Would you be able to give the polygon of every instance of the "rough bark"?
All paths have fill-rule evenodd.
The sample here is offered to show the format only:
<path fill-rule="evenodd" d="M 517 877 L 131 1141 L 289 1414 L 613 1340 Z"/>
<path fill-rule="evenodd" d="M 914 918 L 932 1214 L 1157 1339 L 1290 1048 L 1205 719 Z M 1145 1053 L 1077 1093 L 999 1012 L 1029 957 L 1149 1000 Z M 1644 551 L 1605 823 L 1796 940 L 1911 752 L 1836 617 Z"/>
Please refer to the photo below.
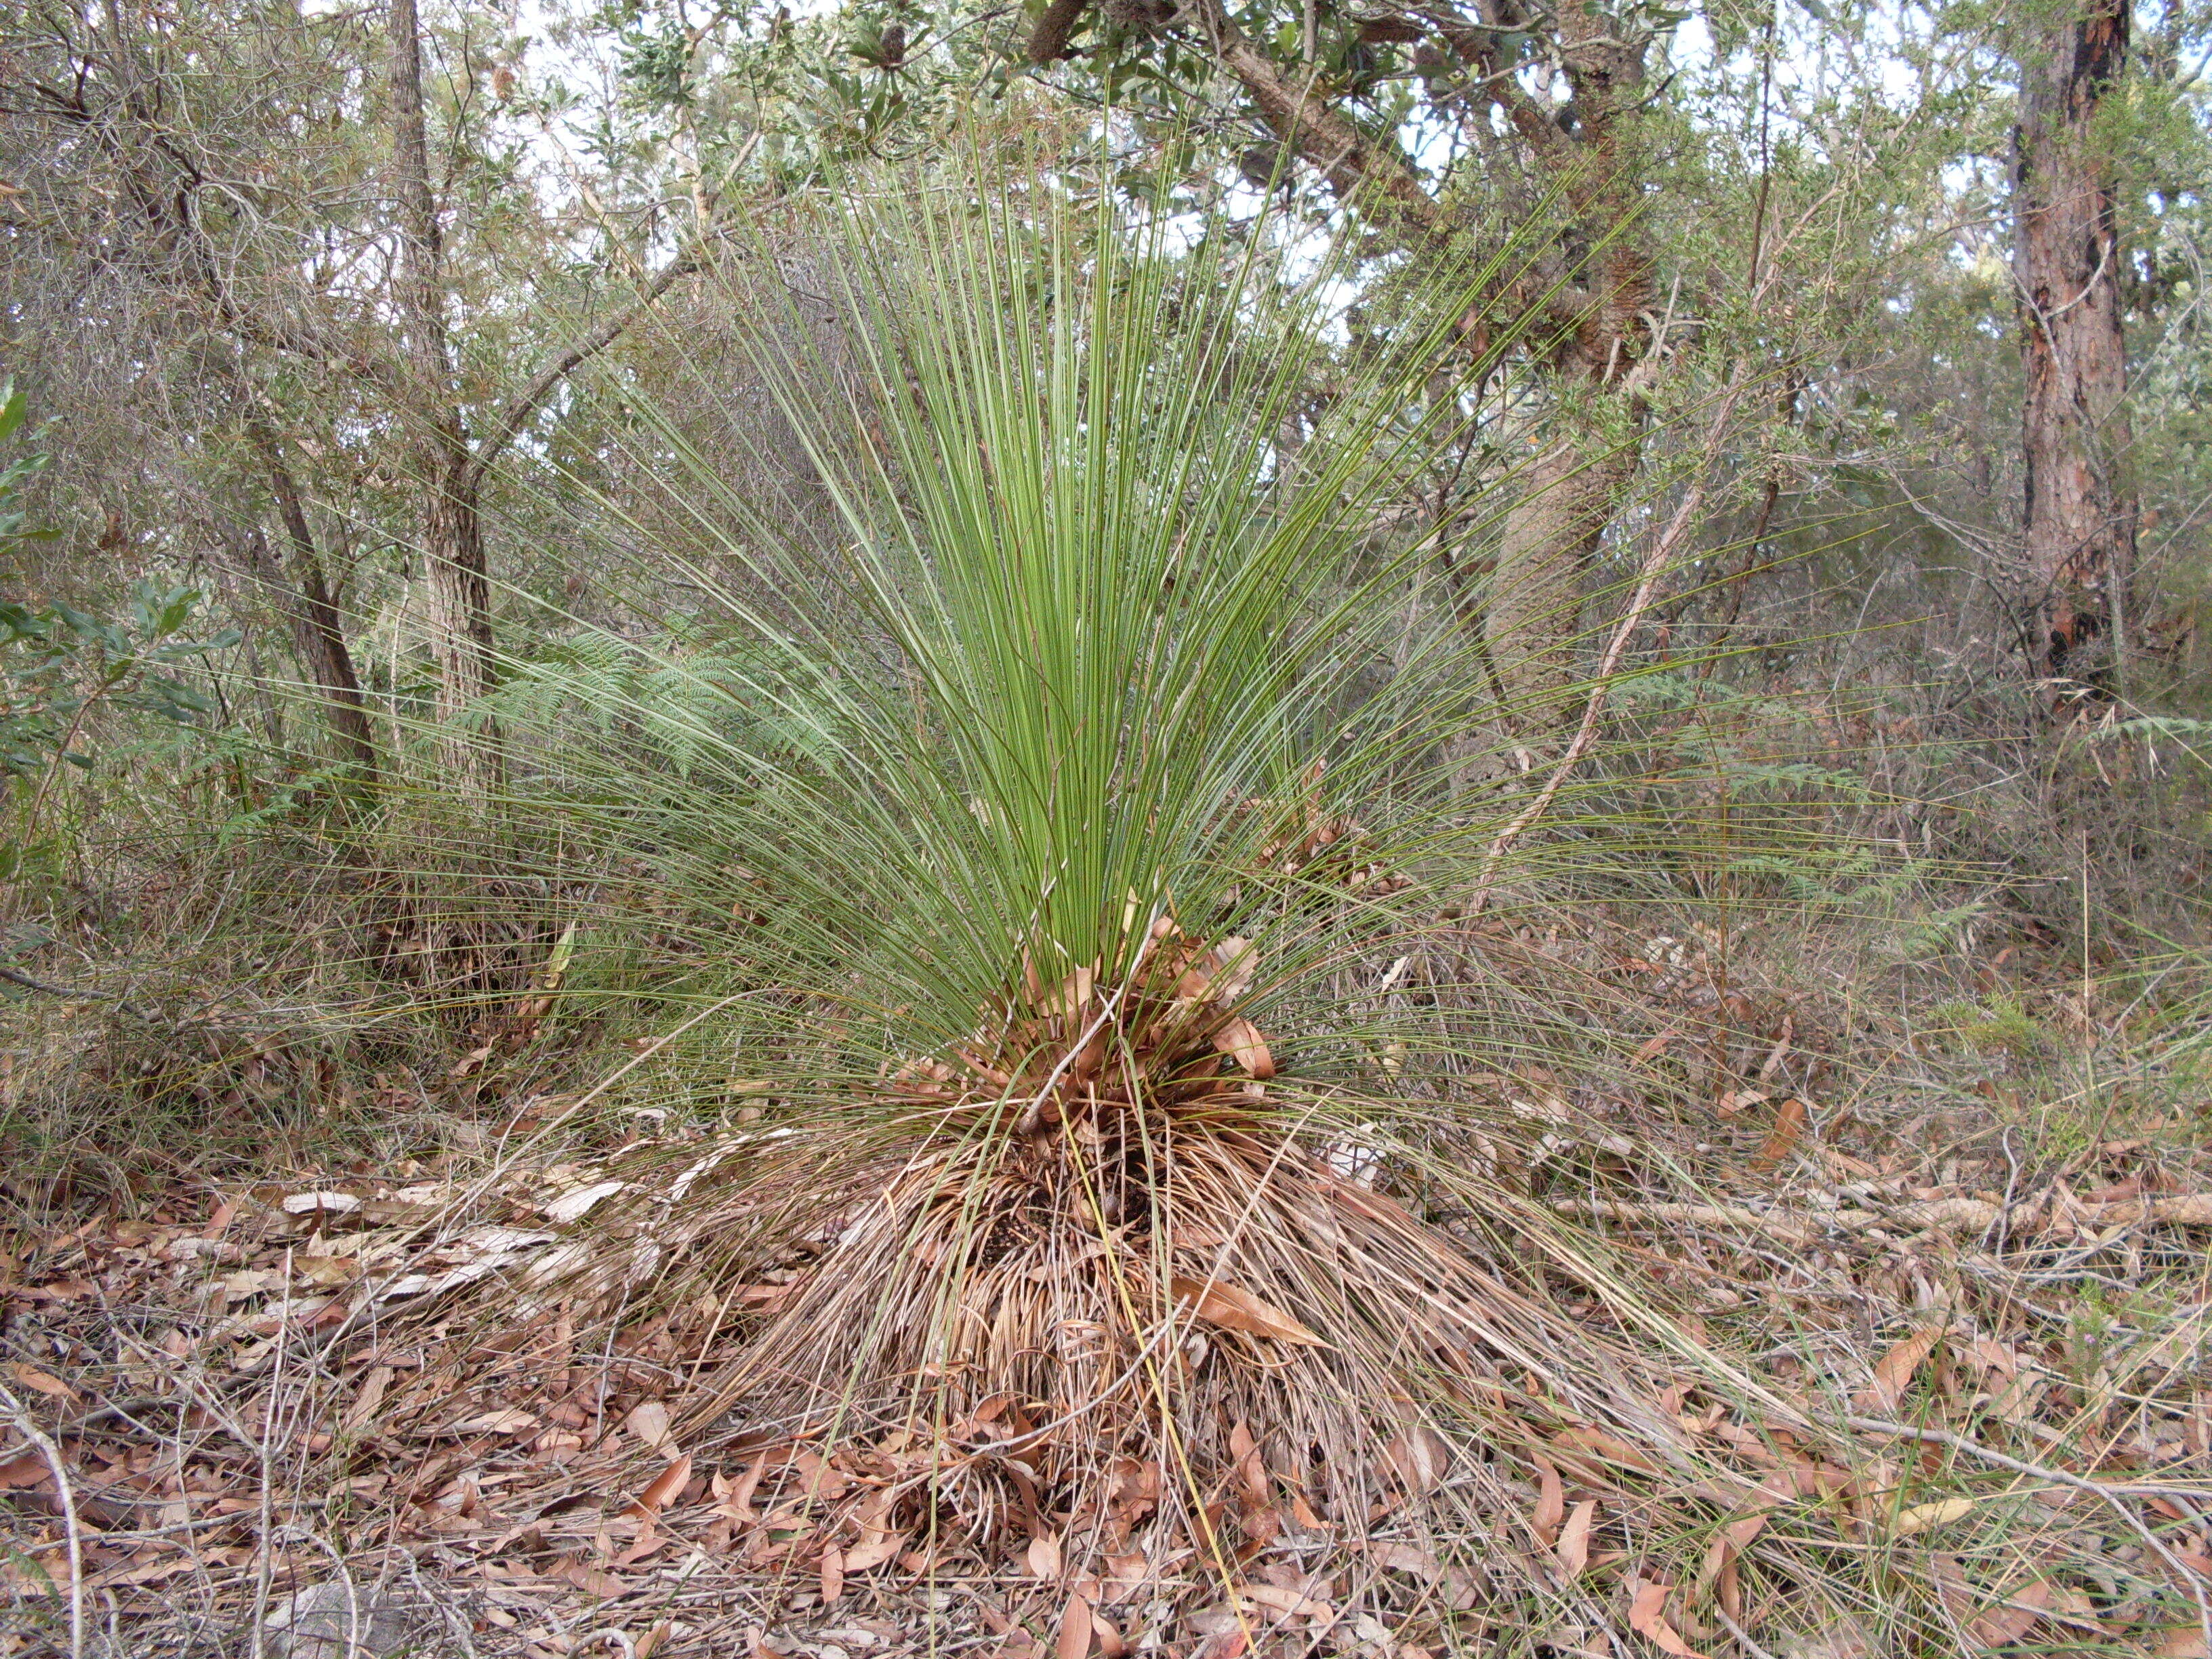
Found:
<path fill-rule="evenodd" d="M 2017 283 L 2024 373 L 2025 544 L 2030 636 L 2039 677 L 2075 680 L 2108 690 L 2122 666 L 2120 630 L 2136 541 L 2136 501 L 2124 475 L 2129 439 L 2118 218 L 2112 170 L 2094 130 L 2105 94 L 2117 89 L 2129 52 L 2130 11 L 2126 0 L 2093 0 L 2064 15 L 2039 40 L 2033 60 L 2024 64 L 2014 184 Z"/>
<path fill-rule="evenodd" d="M 249 423 L 249 435 L 265 467 L 290 551 L 285 580 L 279 588 L 297 653 L 320 692 L 328 726 L 341 750 L 365 782 L 374 782 L 380 773 L 380 758 L 366 702 L 301 495 L 273 432 L 258 418 Z"/>
<path fill-rule="evenodd" d="M 1580 605 L 1604 531 L 1626 502 L 1639 459 L 1654 295 L 1653 258 L 1641 225 L 1638 196 L 1644 171 L 1638 120 L 1644 89 L 1644 48 L 1587 0 L 1559 8 L 1555 36 L 1574 95 L 1571 125 L 1537 106 L 1490 56 L 1494 33 L 1470 43 L 1502 109 L 1568 210 L 1567 243 L 1538 273 L 1553 287 L 1545 303 L 1557 333 L 1549 355 L 1556 395 L 1543 449 L 1522 480 L 1522 493 L 1503 520 L 1485 638 L 1504 697 L 1496 734 L 1510 761 L 1522 769 L 1553 750 L 1577 682 Z M 1529 26 L 1518 7 L 1492 0 L 1485 17 L 1495 28 Z"/>
<path fill-rule="evenodd" d="M 1087 0 L 1051 0 L 1032 29 L 1026 48 L 1030 63 L 1047 66 L 1066 54 L 1069 38 L 1087 6 Z"/>
<path fill-rule="evenodd" d="M 495 684 L 495 645 L 475 469 L 465 422 L 453 398 L 454 368 L 446 325 L 441 234 L 429 174 L 422 79 L 419 19 L 416 0 L 392 0 L 389 19 L 392 116 L 392 181 L 402 249 L 398 287 L 406 337 L 413 468 L 422 498 L 419 520 L 439 678 L 435 712 L 444 737 L 446 769 L 452 785 L 464 795 L 481 798 L 495 788 L 501 772 L 498 732 L 476 711 Z"/>
<path fill-rule="evenodd" d="M 1498 558 L 1482 616 L 1484 641 L 1501 702 L 1494 736 L 1504 751 L 1497 758 L 1512 770 L 1528 771 L 1550 753 L 1578 681 L 1577 641 L 1590 564 L 1632 483 L 1637 460 L 1631 444 L 1608 444 L 1602 434 L 1585 429 L 1586 420 L 1569 416 L 1522 479 L 1522 492 L 1503 520 Z"/>

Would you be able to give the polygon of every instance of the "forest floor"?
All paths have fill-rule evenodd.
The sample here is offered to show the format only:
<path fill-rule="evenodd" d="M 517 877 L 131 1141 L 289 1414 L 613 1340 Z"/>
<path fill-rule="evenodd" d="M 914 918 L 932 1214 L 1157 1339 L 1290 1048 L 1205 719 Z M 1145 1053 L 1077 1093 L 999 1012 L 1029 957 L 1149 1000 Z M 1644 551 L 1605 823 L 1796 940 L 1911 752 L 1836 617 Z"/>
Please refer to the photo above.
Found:
<path fill-rule="evenodd" d="M 366 1652 L 890 1659 L 910 1652 L 1232 1659 L 1243 1652 L 1419 1659 L 1446 1651 L 1862 1659 L 1914 1650 L 1875 1602 L 1778 1621 L 1733 1570 L 1766 1520 L 1756 1513 L 1717 1537 L 1694 1596 L 1645 1579 L 1615 1540 L 1653 1494 L 1633 1474 L 1568 1454 L 1530 1471 L 1519 1536 L 1375 1540 L 1348 1558 L 1285 1510 L 1248 1523 L 1235 1578 L 1151 1564 L 1085 1575 L 1065 1571 L 1050 1515 L 1004 1560 L 935 1559 L 924 1541 L 851 1522 L 854 1494 L 902 1479 L 896 1444 L 870 1465 L 824 1462 L 799 1444 L 696 1462 L 672 1435 L 669 1403 L 714 1352 L 662 1315 L 588 1348 L 559 1311 L 489 1326 L 391 1316 L 518 1282 L 589 1224 L 611 1158 L 659 1141 L 707 1156 L 722 1132 L 635 1115 L 617 1142 L 544 1133 L 558 1100 L 477 1098 L 473 1141 L 392 1168 L 273 1157 L 268 1168 L 175 1178 L 67 1224 L 17 1217 L 0 1231 L 0 1654 L 340 1656 L 349 1620 Z M 2206 1229 L 2212 1229 L 2212 1136 L 2191 1041 L 2061 964 L 2011 963 L 1941 1030 L 1769 982 L 1688 928 L 1679 938 L 1587 919 L 1493 941 L 1594 988 L 1635 1061 L 1599 1087 L 1538 1073 L 1475 1080 L 1524 1126 L 1517 1178 L 1603 1235 L 1697 1340 L 1736 1355 L 1849 1436 L 1850 1457 L 1677 1397 L 1683 1428 L 1763 1465 L 1916 1588 L 1962 1652 L 2207 1655 L 2203 1621 L 2174 1617 L 2212 1586 L 2212 1500 L 2194 1494 L 2212 1460 Z M 1477 1586 L 1501 1551 L 1617 1608 L 1610 1626 L 1486 1605 Z M 773 1277 L 734 1289 L 735 1317 L 776 1301 Z"/>

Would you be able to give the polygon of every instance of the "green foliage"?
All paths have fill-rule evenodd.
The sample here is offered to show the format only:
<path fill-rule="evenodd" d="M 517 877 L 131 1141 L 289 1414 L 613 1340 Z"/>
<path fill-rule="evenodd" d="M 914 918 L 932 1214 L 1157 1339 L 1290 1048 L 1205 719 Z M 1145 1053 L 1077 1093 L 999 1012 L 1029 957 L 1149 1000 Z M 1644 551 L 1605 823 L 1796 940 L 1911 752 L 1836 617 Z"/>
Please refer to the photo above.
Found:
<path fill-rule="evenodd" d="M 0 468 L 0 553 L 14 552 L 27 543 L 53 538 L 55 531 L 29 525 L 27 508 L 20 499 L 24 485 L 49 465 L 51 457 L 41 450 L 15 457 Z M 0 380 L 0 444 L 4 444 L 25 425 L 29 410 L 27 394 L 15 387 L 12 380 Z"/>
<path fill-rule="evenodd" d="M 192 588 L 165 586 L 149 577 L 133 585 L 127 616 L 111 621 L 58 603 L 34 610 L 14 602 L 0 602 L 0 770 L 17 778 L 40 775 L 56 760 L 88 769 L 93 757 L 75 746 L 94 707 L 143 714 L 175 725 L 194 725 L 216 708 L 211 697 L 167 672 L 239 641 L 239 630 L 227 628 L 204 638 L 179 637 L 201 606 L 201 594 Z"/>
<path fill-rule="evenodd" d="M 678 780 L 690 781 L 708 757 L 734 744 L 749 751 L 823 758 L 833 739 L 819 725 L 820 701 L 799 697 L 777 677 L 788 669 L 741 638 L 727 638 L 694 620 L 677 617 L 653 637 L 641 641 L 587 626 L 509 664 L 490 707 L 503 722 L 522 732 L 579 728 L 607 740 L 629 737 L 633 758 L 647 767 L 660 763 Z"/>
<path fill-rule="evenodd" d="M 37 608 L 0 600 L 0 771 L 22 803 L 14 836 L 0 842 L 0 880 L 52 864 L 59 848 L 42 834 L 41 812 L 63 765 L 91 771 L 96 757 L 87 745 L 96 714 L 138 714 L 172 728 L 194 726 L 216 710 L 214 699 L 173 672 L 238 641 L 240 630 L 229 627 L 197 639 L 185 635 L 202 607 L 198 591 L 143 577 L 129 591 L 127 612 L 117 618 L 100 617 L 58 602 Z"/>
<path fill-rule="evenodd" d="M 1455 634 L 1409 641 L 1391 604 L 1405 568 L 1386 556 L 1347 585 L 1343 556 L 1414 454 L 1465 418 L 1457 398 L 1408 396 L 1432 371 L 1459 293 L 1427 294 L 1400 341 L 1345 374 L 1328 416 L 1295 452 L 1278 447 L 1287 411 L 1328 350 L 1342 285 L 1266 228 L 1132 216 L 1073 176 L 1049 198 L 994 185 L 972 210 L 940 210 L 927 191 L 885 191 L 821 230 L 838 362 L 788 293 L 763 285 L 732 297 L 738 313 L 769 317 L 753 362 L 834 510 L 844 551 L 832 569 L 790 535 L 793 503 L 738 491 L 667 423 L 656 433 L 702 542 L 663 556 L 723 612 L 714 629 L 639 643 L 586 631 L 511 670 L 501 714 L 693 908 L 696 927 L 750 917 L 722 946 L 757 977 L 843 1008 L 866 1062 L 946 1049 L 986 1016 L 1079 974 L 1110 985 L 1158 921 L 1258 940 L 1262 1000 L 1309 973 L 1346 917 L 1346 864 L 1283 870 L 1283 845 L 1358 813 L 1371 832 L 1357 857 L 1418 856 L 1444 881 L 1487 821 L 1442 823 L 1441 741 L 1469 724 Z"/>
<path fill-rule="evenodd" d="M 2049 1053 L 2051 1046 L 2051 1034 L 2015 995 L 1998 994 L 1976 1002 L 1947 1002 L 1933 1010 L 1931 1017 L 1938 1029 L 1948 1030 L 1955 1040 L 1975 1049 L 2001 1054 L 2018 1062 L 2032 1061 Z"/>

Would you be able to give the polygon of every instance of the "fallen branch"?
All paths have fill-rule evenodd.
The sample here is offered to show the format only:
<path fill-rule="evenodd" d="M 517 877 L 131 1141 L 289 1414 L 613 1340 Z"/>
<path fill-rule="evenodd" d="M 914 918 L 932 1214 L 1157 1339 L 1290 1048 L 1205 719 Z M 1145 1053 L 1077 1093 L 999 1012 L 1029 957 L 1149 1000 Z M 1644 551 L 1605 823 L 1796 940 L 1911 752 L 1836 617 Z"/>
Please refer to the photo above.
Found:
<path fill-rule="evenodd" d="M 1885 1434 L 1949 1448 L 1981 1461 L 2031 1478 L 2047 1480 L 2107 1499 L 2120 1497 L 2163 1497 L 2201 1503 L 2212 1500 L 2212 1483 L 2192 1486 L 2156 1482 L 2098 1480 L 1998 1452 L 1953 1431 L 1899 1424 L 1875 1418 L 1851 1416 L 1845 1418 L 1847 1426 L 1863 1432 Z"/>
<path fill-rule="evenodd" d="M 157 1023 L 151 1016 L 117 994 L 71 988 L 42 981 L 0 963 L 0 979 L 44 994 L 76 1000 L 112 1001 L 121 1010 L 149 1024 Z"/>

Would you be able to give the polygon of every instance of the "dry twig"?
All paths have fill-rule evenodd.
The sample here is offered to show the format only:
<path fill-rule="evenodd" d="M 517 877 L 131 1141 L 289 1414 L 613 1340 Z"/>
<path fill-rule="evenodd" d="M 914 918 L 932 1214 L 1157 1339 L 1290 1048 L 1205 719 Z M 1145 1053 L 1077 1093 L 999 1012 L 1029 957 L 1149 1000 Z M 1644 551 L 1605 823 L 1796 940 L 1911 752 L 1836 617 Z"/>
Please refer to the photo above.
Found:
<path fill-rule="evenodd" d="M 2130 1496 L 2172 1496 L 2201 1501 L 2212 1497 L 2212 1488 L 2191 1488 L 2148 1483 L 2103 1482 L 2001 1453 L 1950 1431 L 1903 1425 L 1869 1417 L 1846 1416 L 1845 1425 L 1863 1432 L 1880 1433 L 1942 1446 L 2008 1471 L 2088 1493 L 2104 1503 L 2167 1565 L 2196 1601 L 2200 1628 L 2208 1649 L 2212 1649 L 2212 1600 L 2207 1597 L 2207 1577 L 2184 1561 L 2124 1501 Z"/>
<path fill-rule="evenodd" d="M 38 1426 L 19 1398 L 3 1384 L 0 1384 L 0 1405 L 7 1409 L 12 1427 L 40 1453 L 54 1479 L 65 1533 L 70 1570 L 69 1595 L 71 1659 L 82 1659 L 84 1649 L 83 1562 L 82 1531 L 64 1458 L 58 1443 Z"/>

